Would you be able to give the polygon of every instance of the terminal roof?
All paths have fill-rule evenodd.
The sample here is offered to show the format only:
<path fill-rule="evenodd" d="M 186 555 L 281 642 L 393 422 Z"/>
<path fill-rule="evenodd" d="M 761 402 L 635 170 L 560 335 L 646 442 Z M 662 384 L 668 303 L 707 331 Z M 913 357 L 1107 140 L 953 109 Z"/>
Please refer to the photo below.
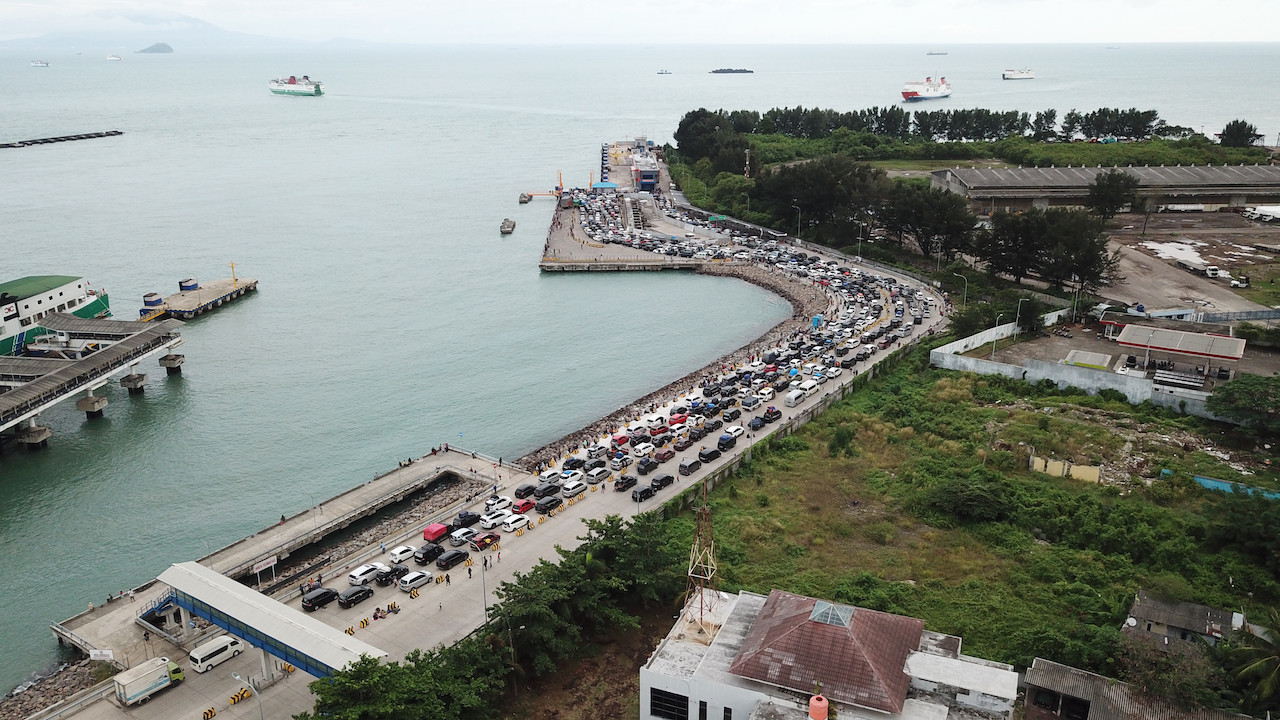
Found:
<path fill-rule="evenodd" d="M 1231 361 L 1239 361 L 1244 353 L 1245 339 L 1165 329 L 1133 324 L 1125 325 L 1117 340 L 1118 345 L 1134 348 L 1151 350 L 1192 357 Z"/>
<path fill-rule="evenodd" d="M 268 597 L 195 562 L 184 562 L 173 565 L 159 576 L 158 580 L 186 595 L 236 620 L 243 625 L 335 670 L 340 670 L 364 655 L 380 658 L 386 657 L 387 653 L 286 605 Z"/>

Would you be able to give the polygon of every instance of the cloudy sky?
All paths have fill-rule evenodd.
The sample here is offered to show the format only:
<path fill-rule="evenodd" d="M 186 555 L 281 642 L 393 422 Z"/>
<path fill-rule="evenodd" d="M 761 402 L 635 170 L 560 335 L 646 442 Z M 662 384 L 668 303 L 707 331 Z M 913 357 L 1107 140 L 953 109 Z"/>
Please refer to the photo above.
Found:
<path fill-rule="evenodd" d="M 347 37 L 376 42 L 429 43 L 614 43 L 625 44 L 686 43 L 878 43 L 1225 42 L 1274 41 L 1275 0 L 873 0 L 538 0 L 0 0 L 0 39 L 103 28 L 128 23 L 127 17 L 188 15 L 231 31 L 317 41 Z"/>

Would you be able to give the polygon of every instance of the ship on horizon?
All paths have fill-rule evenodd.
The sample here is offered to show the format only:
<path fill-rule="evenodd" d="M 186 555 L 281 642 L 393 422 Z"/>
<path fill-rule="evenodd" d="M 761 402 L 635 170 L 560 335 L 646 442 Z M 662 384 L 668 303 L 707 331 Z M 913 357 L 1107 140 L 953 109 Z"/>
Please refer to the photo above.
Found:
<path fill-rule="evenodd" d="M 907 82 L 901 90 L 904 101 L 908 102 L 949 97 L 952 93 L 952 89 L 946 78 L 942 77 L 936 80 L 928 76 L 924 82 L 914 81 Z"/>
<path fill-rule="evenodd" d="M 1035 79 L 1035 71 L 1028 69 L 1007 69 L 1002 72 L 1002 80 Z"/>
<path fill-rule="evenodd" d="M 324 94 L 322 82 L 311 80 L 306 74 L 300 78 L 292 75 L 286 78 L 280 78 L 269 81 L 269 89 L 273 94 L 299 96 L 320 96 Z"/>

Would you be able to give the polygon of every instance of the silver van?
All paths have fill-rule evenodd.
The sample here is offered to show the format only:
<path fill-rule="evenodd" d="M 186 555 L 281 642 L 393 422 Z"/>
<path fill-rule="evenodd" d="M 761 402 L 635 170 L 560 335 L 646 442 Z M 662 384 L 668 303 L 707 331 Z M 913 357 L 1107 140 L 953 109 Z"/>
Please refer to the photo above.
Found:
<path fill-rule="evenodd" d="M 473 528 L 468 527 L 456 530 L 450 534 L 450 544 L 455 547 L 464 545 L 474 537 L 478 535 L 479 531 Z"/>
<path fill-rule="evenodd" d="M 244 645 L 240 639 L 230 635 L 222 635 L 198 646 L 190 653 L 189 658 L 192 669 L 199 673 L 205 672 L 224 661 L 238 655 L 243 651 Z"/>
<path fill-rule="evenodd" d="M 789 392 L 785 398 L 785 403 L 787 407 L 795 407 L 803 402 L 807 396 L 805 391 L 797 389 Z"/>

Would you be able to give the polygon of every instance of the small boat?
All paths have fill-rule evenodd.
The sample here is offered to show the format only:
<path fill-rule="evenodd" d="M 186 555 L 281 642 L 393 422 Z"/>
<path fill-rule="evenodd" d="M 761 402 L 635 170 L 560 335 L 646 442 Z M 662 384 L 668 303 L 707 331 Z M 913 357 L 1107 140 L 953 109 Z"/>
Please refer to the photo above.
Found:
<path fill-rule="evenodd" d="M 944 56 L 950 54 L 946 51 L 941 51 L 931 50 L 926 53 L 927 56 Z"/>
<path fill-rule="evenodd" d="M 1035 79 L 1035 71 L 1028 69 L 1019 69 L 1015 70 L 1011 69 L 1007 69 L 1002 72 L 1002 80 Z"/>
<path fill-rule="evenodd" d="M 500 233 L 504 235 L 508 235 L 513 233 L 516 224 L 514 220 L 507 218 L 500 224 Z"/>
<path fill-rule="evenodd" d="M 709 72 L 712 74 L 751 74 L 755 71 L 749 69 L 739 68 L 718 68 Z"/>
<path fill-rule="evenodd" d="M 300 78 L 292 75 L 286 78 L 280 78 L 269 81 L 269 89 L 273 94 L 282 95 L 309 96 L 320 96 L 324 94 L 322 82 L 310 80 L 309 76 L 305 75 Z"/>
<path fill-rule="evenodd" d="M 114 55 L 108 55 L 106 59 L 108 60 L 106 61 L 121 61 L 122 59 L 120 56 L 116 55 L 112 54 Z"/>
<path fill-rule="evenodd" d="M 936 80 L 928 76 L 924 82 L 912 81 L 905 84 L 901 92 L 904 100 L 909 102 L 930 99 L 938 99 L 948 97 L 952 94 L 951 86 L 944 76 Z"/>
<path fill-rule="evenodd" d="M 664 70 L 660 70 L 656 73 L 659 75 L 668 75 L 672 74 L 669 70 L 663 69 Z"/>
<path fill-rule="evenodd" d="M 30 62 L 30 66 L 40 68 L 47 68 L 51 66 L 47 61 L 39 60 L 34 60 Z"/>

